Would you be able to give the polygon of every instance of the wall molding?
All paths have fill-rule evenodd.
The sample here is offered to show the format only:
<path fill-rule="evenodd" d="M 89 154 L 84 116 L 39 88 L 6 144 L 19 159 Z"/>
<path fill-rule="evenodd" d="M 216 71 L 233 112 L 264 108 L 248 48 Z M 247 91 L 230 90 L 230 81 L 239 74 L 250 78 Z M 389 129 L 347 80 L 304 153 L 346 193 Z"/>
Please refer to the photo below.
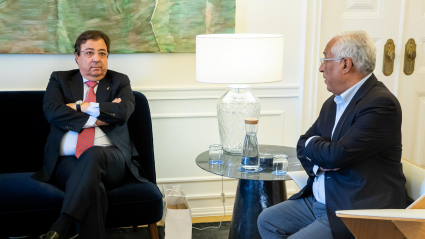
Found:
<path fill-rule="evenodd" d="M 212 99 L 216 100 L 221 97 L 220 96 L 220 95 L 216 96 L 187 96 L 177 97 L 179 96 L 173 97 L 147 97 L 147 100 L 150 101 L 168 101 L 173 100 L 171 101 L 178 100 L 207 100 Z M 298 98 L 299 96 L 299 94 L 289 94 L 285 95 L 257 95 L 258 98 Z"/>
<path fill-rule="evenodd" d="M 423 15 L 421 16 L 425 17 L 425 4 L 423 4 Z"/>
<path fill-rule="evenodd" d="M 417 130 L 414 130 L 414 132 L 412 135 L 413 141 L 411 142 L 416 142 L 413 150 L 415 150 L 413 153 L 414 156 L 413 161 L 417 164 L 421 165 L 425 165 L 425 160 L 423 159 L 424 153 L 423 144 L 424 146 L 425 138 L 424 134 L 425 132 L 425 92 L 416 92 L 414 107 L 415 111 L 414 121 L 415 121 L 413 125 L 415 125 Z"/>
<path fill-rule="evenodd" d="M 144 94 L 148 101 L 165 101 L 188 100 L 216 100 L 222 96 L 226 92 L 227 86 L 216 86 L 218 85 L 211 86 L 205 85 L 207 86 L 177 87 L 133 87 L 133 91 L 138 91 Z M 292 98 L 299 98 L 299 91 L 300 87 L 297 83 L 292 85 L 266 85 L 252 86 L 251 88 L 254 92 L 257 97 L 261 99 L 269 99 Z"/>
<path fill-rule="evenodd" d="M 301 118 L 302 119 L 300 132 L 304 132 L 312 125 L 316 118 L 317 112 L 318 81 L 319 75 L 318 71 L 319 69 L 318 60 L 321 56 L 320 42 L 321 36 L 322 5 L 322 0 L 312 1 L 304 0 L 303 7 L 303 15 L 302 17 L 306 19 L 305 27 L 306 31 L 305 32 L 306 38 L 304 47 L 305 47 L 304 76 L 302 82 L 302 88 L 300 91 L 302 95 L 300 103 L 302 107 Z"/>
<path fill-rule="evenodd" d="M 382 56 L 383 54 L 383 50 L 385 50 L 381 47 L 382 41 L 382 39 L 380 38 L 372 38 L 372 39 L 374 42 L 374 44 L 376 48 L 376 56 Z M 380 61 L 376 61 L 375 64 L 375 69 L 379 69 L 382 70 L 382 64 L 384 64 Z"/>
<path fill-rule="evenodd" d="M 206 194 L 202 195 L 188 195 L 185 197 L 189 200 L 187 201 L 201 200 L 205 200 L 216 199 L 221 200 L 221 194 Z M 236 193 L 225 193 L 225 198 L 228 199 L 233 199 L 236 197 Z M 297 191 L 292 189 L 287 190 L 287 192 L 288 198 L 294 194 L 298 192 Z"/>
<path fill-rule="evenodd" d="M 217 113 L 216 112 L 212 113 L 213 112 L 209 113 L 183 113 L 163 114 L 152 114 L 151 117 L 153 119 L 158 119 L 177 118 L 204 118 L 217 117 Z M 260 116 L 283 116 L 284 112 L 285 111 L 265 111 L 260 113 Z"/>
<path fill-rule="evenodd" d="M 383 0 L 375 0 L 375 3 L 370 2 L 369 4 L 361 3 L 356 3 L 356 1 L 352 0 L 348 1 L 348 5 L 346 1 L 341 1 L 342 6 L 343 4 L 343 9 L 352 10 L 360 10 L 375 9 L 375 11 L 365 12 L 356 12 L 352 11 L 344 12 L 341 17 L 342 18 L 382 18 L 383 16 Z"/>
<path fill-rule="evenodd" d="M 191 208 L 192 217 L 222 216 L 224 212 L 223 205 L 221 201 L 221 193 L 210 194 L 207 189 L 205 194 L 187 194 L 186 197 Z M 157 179 L 157 183 L 159 188 L 161 189 L 161 184 L 191 183 L 208 182 L 216 182 L 218 185 L 222 179 L 222 176 L 213 176 L 191 177 L 165 178 L 161 178 Z M 292 187 L 287 184 L 287 196 L 288 198 L 298 192 L 298 187 Z M 236 192 L 232 193 L 225 193 L 226 202 L 233 202 L 236 196 Z M 222 206 L 198 207 L 200 206 L 194 207 L 191 205 L 201 205 L 204 203 L 201 201 L 208 201 L 210 206 L 212 199 L 215 203 L 212 205 L 220 205 Z M 225 215 L 233 215 L 233 206 L 225 205 Z M 223 181 L 236 181 L 239 179 L 223 177 Z M 188 187 L 186 184 L 184 187 Z"/>
<path fill-rule="evenodd" d="M 186 199 L 187 198 L 189 200 L 198 200 L 215 199 L 220 199 L 221 201 L 221 194 L 206 194 L 202 195 L 187 195 Z M 226 199 L 235 198 L 236 194 L 237 193 L 225 193 L 225 197 Z"/>
<path fill-rule="evenodd" d="M 373 6 L 370 1 L 369 4 L 363 2 L 363 3 L 356 2 L 355 0 L 349 0 L 349 7 L 347 8 L 352 9 L 373 9 Z"/>
<path fill-rule="evenodd" d="M 425 54 L 425 37 L 421 37 L 419 38 L 423 41 L 421 42 L 422 44 L 423 50 L 422 54 Z M 422 66 L 419 66 L 418 73 L 425 73 L 425 65 Z M 424 3 L 424 13 L 423 17 L 425 17 L 425 0 Z M 425 64 L 425 60 L 422 62 Z"/>
<path fill-rule="evenodd" d="M 132 87 L 132 91 L 138 91 L 142 93 L 147 92 L 156 92 L 179 91 L 201 91 L 205 90 L 208 91 L 215 90 L 220 91 L 224 91 L 227 89 L 227 85 L 218 86 L 187 86 L 183 87 L 177 86 L 167 86 L 145 87 Z M 301 85 L 297 84 L 288 84 L 286 85 L 260 85 L 256 86 L 254 85 L 250 85 L 252 90 L 268 90 L 291 89 L 299 89 Z M 22 91 L 45 91 L 45 88 L 21 88 L 17 89 L 13 89 L 9 91 L 17 90 Z M 214 84 L 209 84 L 212 85 Z"/>
<path fill-rule="evenodd" d="M 227 85 L 215 86 L 217 85 L 214 86 L 188 86 L 182 87 L 176 86 L 172 87 L 168 86 L 161 87 L 163 86 L 149 87 L 133 87 L 131 88 L 135 91 L 146 92 L 153 92 L 160 91 L 158 92 L 167 91 L 190 91 L 211 90 L 219 90 L 223 91 L 223 90 L 227 89 Z M 298 89 L 301 87 L 297 84 L 289 84 L 287 85 L 262 85 L 254 86 L 256 85 L 251 85 L 251 89 L 257 90 L 270 89 Z"/>
<path fill-rule="evenodd" d="M 394 76 L 394 80 L 393 93 L 397 98 L 398 94 L 398 90 L 400 82 L 400 73 L 402 70 L 402 63 L 401 65 L 402 54 L 404 54 L 404 44 L 396 44 L 395 49 L 396 57 L 394 61 L 394 70 L 393 72 Z M 401 0 L 399 23 L 397 42 L 403 42 L 403 38 L 405 14 L 406 2 L 405 0 Z M 382 68 L 382 62 L 381 64 L 381 70 Z M 382 56 L 382 51 L 381 54 Z"/>
<path fill-rule="evenodd" d="M 303 119 L 304 114 L 304 110 L 303 108 L 305 96 L 304 97 L 305 81 L 309 81 L 305 79 L 307 75 L 305 71 L 307 64 L 306 60 L 307 56 L 306 51 L 307 53 L 307 28 L 308 22 L 307 24 L 308 16 L 308 0 L 302 0 L 301 11 L 301 29 L 305 29 L 304 31 L 300 31 L 300 56 L 299 63 L 299 67 L 298 71 L 299 77 L 300 87 L 298 91 L 300 95 L 298 102 L 298 108 L 300 109 L 298 112 L 298 119 Z M 303 120 L 301 120 L 297 125 L 298 132 L 301 134 L 303 127 Z"/>
<path fill-rule="evenodd" d="M 200 177 L 184 177 L 164 178 L 157 178 L 157 184 L 165 184 L 184 183 L 202 182 L 211 181 L 221 181 L 222 179 L 222 177 L 220 176 L 202 176 Z M 224 182 L 225 181 L 234 181 L 238 179 L 223 177 Z"/>
<path fill-rule="evenodd" d="M 196 208 L 191 207 L 191 211 L 192 217 L 201 217 L 216 216 L 220 216 L 224 214 L 224 210 L 223 206 L 219 206 L 221 207 L 194 207 Z M 233 213 L 233 206 L 225 206 L 225 215 L 232 215 Z M 297 192 L 296 190 L 287 190 L 287 196 L 288 198 Z M 228 196 L 228 194 L 225 195 L 226 199 L 229 198 L 234 198 L 234 196 L 232 195 Z M 221 200 L 221 196 L 220 195 L 217 197 L 213 197 L 214 199 Z M 190 206 L 190 200 L 188 195 L 188 202 Z M 205 199 L 212 199 L 210 198 L 202 198 Z"/>

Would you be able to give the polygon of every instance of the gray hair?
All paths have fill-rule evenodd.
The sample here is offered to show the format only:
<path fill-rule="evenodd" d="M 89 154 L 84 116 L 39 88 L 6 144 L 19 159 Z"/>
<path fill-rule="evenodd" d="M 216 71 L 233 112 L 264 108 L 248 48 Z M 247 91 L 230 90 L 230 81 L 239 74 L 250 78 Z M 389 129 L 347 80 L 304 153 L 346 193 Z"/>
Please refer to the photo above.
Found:
<path fill-rule="evenodd" d="M 350 58 L 353 62 L 356 69 L 364 74 L 368 74 L 372 72 L 375 68 L 376 60 L 376 48 L 374 42 L 370 36 L 366 32 L 362 30 L 356 31 L 348 31 L 340 33 L 333 38 L 336 40 L 331 50 L 331 52 L 335 58 L 342 58 L 346 57 Z"/>

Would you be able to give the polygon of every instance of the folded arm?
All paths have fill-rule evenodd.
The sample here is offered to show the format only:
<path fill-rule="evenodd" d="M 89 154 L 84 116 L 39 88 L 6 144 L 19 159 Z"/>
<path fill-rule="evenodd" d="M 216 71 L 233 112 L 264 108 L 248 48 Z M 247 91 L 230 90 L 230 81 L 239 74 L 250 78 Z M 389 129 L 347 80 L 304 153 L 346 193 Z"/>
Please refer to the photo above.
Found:
<path fill-rule="evenodd" d="M 56 72 L 53 72 L 50 78 L 43 100 L 43 110 L 46 118 L 49 123 L 65 130 L 71 130 L 77 132 L 81 131 L 81 130 L 91 116 L 82 112 L 78 112 L 67 106 L 65 102 L 63 93 L 61 83 Z"/>
<path fill-rule="evenodd" d="M 100 115 L 99 113 L 98 119 L 104 122 L 112 124 L 123 125 L 129 118 L 133 112 L 135 107 L 135 98 L 132 90 L 130 84 L 128 77 L 124 75 L 125 78 L 122 80 L 116 95 L 116 97 L 120 99 L 120 103 L 112 102 L 100 102 L 99 105 Z"/>
<path fill-rule="evenodd" d="M 306 172 L 309 176 L 315 176 L 314 163 L 311 162 L 311 161 L 304 157 L 304 152 L 306 145 L 307 140 L 310 139 L 311 142 L 310 136 L 311 137 L 313 137 L 318 135 L 317 128 L 317 119 L 316 121 L 309 129 L 305 134 L 301 136 L 297 144 L 297 156 Z"/>
<path fill-rule="evenodd" d="M 104 122 L 98 119 L 97 118 L 100 112 L 98 106 L 95 108 L 90 106 L 94 105 L 88 102 L 83 102 L 80 106 L 81 112 L 88 114 L 91 116 L 83 127 L 84 128 L 94 127 L 99 126 L 105 126 L 110 124 L 105 122 Z M 66 105 L 74 110 L 77 110 L 76 103 L 68 103 Z M 119 103 L 122 101 L 121 98 L 116 98 L 111 102 L 114 103 Z"/>
<path fill-rule="evenodd" d="M 396 104 L 391 98 L 385 97 L 376 97 L 368 103 L 368 107 L 366 107 L 358 113 L 355 119 L 347 133 L 337 141 L 333 142 L 329 139 L 321 137 L 316 137 L 312 139 L 302 152 L 302 158 L 306 159 L 324 169 L 334 169 L 347 167 L 367 159 L 372 156 L 380 152 L 392 144 L 395 133 L 394 128 L 398 123 L 400 113 Z"/>

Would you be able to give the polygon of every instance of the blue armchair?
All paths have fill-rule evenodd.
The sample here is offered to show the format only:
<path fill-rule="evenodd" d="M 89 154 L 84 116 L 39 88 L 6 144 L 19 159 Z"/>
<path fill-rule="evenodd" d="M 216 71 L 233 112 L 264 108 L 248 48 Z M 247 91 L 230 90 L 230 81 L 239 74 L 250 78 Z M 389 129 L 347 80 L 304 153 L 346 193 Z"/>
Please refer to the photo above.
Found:
<path fill-rule="evenodd" d="M 36 171 L 40 169 L 43 163 L 44 145 L 48 136 L 50 126 L 44 116 L 42 109 L 42 103 L 44 91 L 1 91 L 0 96 L 0 101 L 3 105 L 0 119 L 1 131 L 3 138 L 0 148 L 1 155 L 0 160 L 0 237 L 7 236 L 39 235 L 46 232 L 59 216 L 64 195 L 63 191 L 51 184 L 39 182 L 29 177 Z M 148 103 L 146 98 L 141 92 L 134 92 L 136 103 L 135 110 L 128 122 L 130 137 L 140 155 L 132 158 L 141 165 L 140 175 L 148 179 L 149 183 L 141 183 L 135 180 L 129 180 L 125 185 L 107 192 L 108 201 L 110 206 L 108 212 L 106 222 L 106 228 L 112 228 L 128 226 L 149 225 L 149 230 L 152 238 L 158 238 L 156 223 L 161 220 L 163 213 L 162 195 L 156 184 L 151 117 Z"/>

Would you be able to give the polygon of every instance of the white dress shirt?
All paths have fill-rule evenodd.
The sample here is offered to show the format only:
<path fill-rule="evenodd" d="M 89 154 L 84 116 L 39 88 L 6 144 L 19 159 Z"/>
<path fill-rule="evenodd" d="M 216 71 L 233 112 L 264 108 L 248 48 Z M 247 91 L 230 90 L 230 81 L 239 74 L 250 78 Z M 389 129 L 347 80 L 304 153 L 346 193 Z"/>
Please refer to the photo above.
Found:
<path fill-rule="evenodd" d="M 332 137 L 335 129 L 340 119 L 346 108 L 349 104 L 351 100 L 358 90 L 364 83 L 372 74 L 372 72 L 356 84 L 349 89 L 344 92 L 340 95 L 335 96 L 334 100 L 337 106 L 335 122 L 332 133 Z M 314 165 L 313 170 L 316 175 L 313 184 L 313 194 L 315 198 L 319 203 L 326 204 L 325 187 L 325 173 L 323 172 L 317 173 L 320 166 Z M 311 139 L 319 136 L 312 136 L 306 141 L 305 146 L 307 146 Z"/>
<path fill-rule="evenodd" d="M 90 106 L 87 110 L 86 113 L 90 115 L 90 116 L 83 128 L 95 127 L 95 133 L 94 146 L 100 146 L 105 147 L 114 145 L 112 141 L 109 138 L 95 123 L 100 113 L 99 107 L 99 103 L 90 102 Z M 58 155 L 63 156 L 75 155 L 77 141 L 78 139 L 78 132 L 72 131 L 67 131 L 62 138 L 60 145 L 60 150 Z M 84 85 L 84 93 L 82 96 L 82 100 L 84 101 L 88 95 L 89 89 L 86 83 L 88 80 L 83 77 Z M 93 90 L 96 94 L 98 85 L 96 85 Z M 99 83 L 99 81 L 96 82 Z"/>

